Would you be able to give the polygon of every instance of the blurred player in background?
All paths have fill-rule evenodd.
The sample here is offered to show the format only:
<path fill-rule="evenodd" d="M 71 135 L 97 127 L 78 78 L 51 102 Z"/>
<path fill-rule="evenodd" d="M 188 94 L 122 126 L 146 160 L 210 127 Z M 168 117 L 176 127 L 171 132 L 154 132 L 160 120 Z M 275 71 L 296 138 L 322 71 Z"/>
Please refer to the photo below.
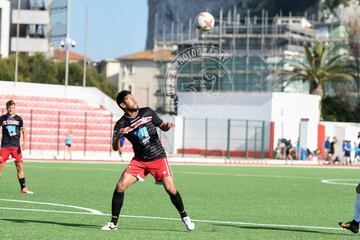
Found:
<path fill-rule="evenodd" d="M 22 152 L 25 148 L 26 144 L 26 138 L 24 126 L 22 118 L 16 114 L 16 106 L 14 100 L 9 100 L 6 104 L 7 113 L 0 117 L 0 123 L 2 127 L 2 134 L 1 149 L 0 176 L 5 165 L 10 155 L 15 159 L 15 163 L 17 171 L 18 180 L 20 184 L 21 193 L 29 194 L 33 194 L 26 186 L 25 181 L 25 177 L 23 165 Z M 20 141 L 22 135 L 22 145 L 20 148 Z"/>
<path fill-rule="evenodd" d="M 119 148 L 119 141 L 122 136 L 126 137 L 132 144 L 135 156 L 123 173 L 117 184 L 113 194 L 112 203 L 112 215 L 111 222 L 106 223 L 101 230 L 116 230 L 119 216 L 123 203 L 125 190 L 134 183 L 138 181 L 144 181 L 149 172 L 155 179 L 155 183 L 159 183 L 163 185 L 171 200 L 171 201 L 178 211 L 182 220 L 186 226 L 186 228 L 190 231 L 195 229 L 195 225 L 187 214 L 184 207 L 182 199 L 174 184 L 172 171 L 167 160 L 165 151 L 161 143 L 157 133 L 156 126 L 163 131 L 167 131 L 174 127 L 173 123 L 164 123 L 150 107 L 143 108 L 139 108 L 137 103 L 130 91 L 124 90 L 119 93 L 116 100 L 120 108 L 124 111 L 124 115 L 117 122 L 114 128 L 113 141 L 113 148 L 116 152 Z"/>

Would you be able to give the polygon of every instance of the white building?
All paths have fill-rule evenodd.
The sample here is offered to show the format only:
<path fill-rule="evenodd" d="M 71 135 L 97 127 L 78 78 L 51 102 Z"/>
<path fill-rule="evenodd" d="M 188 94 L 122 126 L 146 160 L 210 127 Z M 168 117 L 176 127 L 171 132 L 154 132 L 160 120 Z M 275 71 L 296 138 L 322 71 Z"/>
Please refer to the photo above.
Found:
<path fill-rule="evenodd" d="M 1 24 L 0 51 L 1 57 L 8 57 L 10 53 L 18 51 L 21 52 L 49 52 L 49 46 L 50 16 L 50 12 L 49 10 L 51 6 L 52 0 L 36 1 L 24 0 L 20 1 L 20 8 L 18 9 L 18 0 L 0 0 L 1 20 Z M 17 38 L 18 31 L 17 27 L 19 24 L 19 37 Z"/>
<path fill-rule="evenodd" d="M 140 107 L 148 106 L 154 109 L 158 109 L 162 107 L 164 103 L 164 97 L 160 94 L 162 85 L 163 78 L 158 76 L 160 75 L 159 63 L 163 62 L 170 61 L 173 56 L 170 50 L 162 49 L 164 50 L 148 50 L 120 57 L 115 60 L 102 61 L 101 66 L 101 72 L 105 74 L 108 80 L 118 86 L 119 91 L 124 90 L 131 90 L 136 97 L 139 103 Z"/>

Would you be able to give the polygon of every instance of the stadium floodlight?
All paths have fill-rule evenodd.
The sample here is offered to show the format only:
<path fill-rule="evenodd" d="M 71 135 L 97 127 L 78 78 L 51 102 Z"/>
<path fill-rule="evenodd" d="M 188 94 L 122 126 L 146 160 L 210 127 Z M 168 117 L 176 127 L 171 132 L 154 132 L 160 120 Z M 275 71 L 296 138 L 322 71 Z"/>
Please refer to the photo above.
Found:
<path fill-rule="evenodd" d="M 66 64 L 65 71 L 65 98 L 67 94 L 68 79 L 69 71 L 69 50 L 71 47 L 75 47 L 76 43 L 76 41 L 70 38 L 70 17 L 71 9 L 70 11 L 71 0 L 67 0 L 67 23 L 66 38 L 61 41 L 60 43 L 61 47 L 65 49 L 66 53 L 66 60 L 65 66 Z"/>
<path fill-rule="evenodd" d="M 71 37 L 67 37 L 60 42 L 60 46 L 65 49 L 66 55 L 66 59 L 65 77 L 65 95 L 66 93 L 66 89 L 68 85 L 69 66 L 69 49 L 76 46 L 76 41 L 70 38 Z"/>

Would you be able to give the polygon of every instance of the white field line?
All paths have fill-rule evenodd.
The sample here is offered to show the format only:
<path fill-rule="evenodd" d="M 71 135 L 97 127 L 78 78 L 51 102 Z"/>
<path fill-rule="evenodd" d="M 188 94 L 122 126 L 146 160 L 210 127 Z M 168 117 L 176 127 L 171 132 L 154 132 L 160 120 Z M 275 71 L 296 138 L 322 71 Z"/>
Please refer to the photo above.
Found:
<path fill-rule="evenodd" d="M 102 212 L 90 208 L 86 208 L 77 206 L 69 205 L 60 204 L 52 203 L 43 202 L 29 201 L 22 200 L 6 199 L 0 199 L 0 201 L 11 202 L 29 203 L 32 204 L 42 205 L 57 206 L 62 207 L 73 208 L 87 211 L 88 212 L 94 214 L 102 214 Z"/>
<path fill-rule="evenodd" d="M 336 185 L 355 186 L 357 186 L 359 184 L 360 180 L 358 179 L 324 179 L 320 181 L 322 182 L 321 183 Z M 356 183 L 348 183 L 351 182 L 355 182 L 356 180 Z"/>
<path fill-rule="evenodd" d="M 277 224 L 253 223 L 249 222 L 229 221 L 210 220 L 194 219 L 192 220 L 196 223 L 197 222 L 215 224 L 221 224 L 249 226 L 267 227 L 284 228 L 307 229 L 328 230 L 332 230 L 341 231 L 345 229 L 332 227 L 314 226 L 299 225 Z M 28 211 L 37 212 L 54 213 L 73 214 L 84 215 L 111 216 L 111 214 L 106 214 L 96 211 L 99 213 L 86 212 L 82 212 L 60 211 L 52 210 L 34 209 L 18 208 L 14 208 L 0 207 L 0 210 Z M 159 217 L 151 216 L 124 215 L 121 215 L 121 217 L 129 218 L 148 219 L 156 220 L 177 221 L 181 220 L 178 218 Z"/>

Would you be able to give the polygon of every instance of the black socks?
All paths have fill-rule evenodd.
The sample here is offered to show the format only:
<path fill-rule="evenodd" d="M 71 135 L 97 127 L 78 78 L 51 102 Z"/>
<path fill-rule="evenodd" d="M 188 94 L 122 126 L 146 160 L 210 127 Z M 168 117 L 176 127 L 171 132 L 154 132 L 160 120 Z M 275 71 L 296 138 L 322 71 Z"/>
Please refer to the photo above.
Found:
<path fill-rule="evenodd" d="M 25 182 L 25 178 L 19 178 L 18 180 L 20 184 L 21 190 L 25 188 L 26 186 Z"/>
<path fill-rule="evenodd" d="M 112 217 L 111 222 L 115 223 L 113 224 L 116 225 L 117 225 L 118 220 L 123 203 L 124 197 L 124 192 L 117 192 L 117 190 L 115 189 L 113 194 L 112 203 Z"/>
<path fill-rule="evenodd" d="M 111 222 L 115 225 L 117 225 L 121 209 L 123 204 L 124 198 L 124 192 L 119 192 L 115 189 L 113 194 L 112 203 L 112 215 Z M 170 197 L 171 201 L 178 211 L 181 217 L 182 218 L 187 217 L 187 214 L 184 208 L 183 202 L 179 192 L 177 191 L 175 195 L 169 192 L 168 193 Z"/>
<path fill-rule="evenodd" d="M 185 211 L 181 196 L 179 192 L 177 191 L 175 195 L 171 194 L 173 193 L 168 192 L 168 193 L 170 197 L 171 201 L 178 211 L 181 216 L 181 218 L 183 218 L 187 216 L 187 213 Z"/>

